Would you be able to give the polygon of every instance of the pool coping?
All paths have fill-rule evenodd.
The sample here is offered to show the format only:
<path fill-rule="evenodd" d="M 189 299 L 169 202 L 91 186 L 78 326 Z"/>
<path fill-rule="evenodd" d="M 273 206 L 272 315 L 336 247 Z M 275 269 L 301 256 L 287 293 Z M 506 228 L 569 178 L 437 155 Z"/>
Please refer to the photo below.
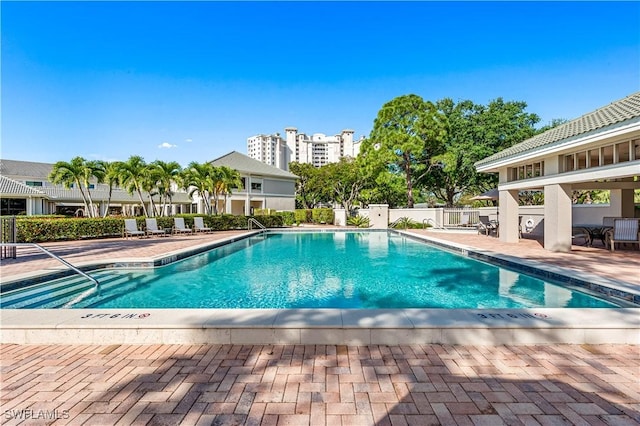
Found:
<path fill-rule="evenodd" d="M 53 344 L 57 343 L 92 344 L 333 344 L 359 345 L 382 344 L 461 344 L 484 345 L 513 344 L 640 344 L 640 307 L 624 308 L 448 309 L 388 309 L 366 310 L 332 309 L 32 309 L 0 309 L 0 342 L 19 344 Z M 421 240 L 467 256 L 497 262 L 542 270 L 544 274 L 554 274 L 591 283 L 619 292 L 631 290 L 626 283 L 585 274 L 528 260 L 477 249 L 405 231 L 391 231 L 400 235 Z M 256 231 L 145 259 L 126 259 L 110 262 L 84 262 L 83 268 L 96 269 L 98 265 L 156 267 L 165 265 L 228 243 L 257 235 Z M 356 229 L 338 230 L 313 230 L 303 229 L 284 232 L 362 232 Z"/>

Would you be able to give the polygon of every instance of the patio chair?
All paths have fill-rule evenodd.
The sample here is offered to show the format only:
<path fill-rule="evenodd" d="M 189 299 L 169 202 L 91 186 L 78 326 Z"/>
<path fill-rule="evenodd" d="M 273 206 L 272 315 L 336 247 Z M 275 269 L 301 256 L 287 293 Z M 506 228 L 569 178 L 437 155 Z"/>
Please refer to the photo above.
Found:
<path fill-rule="evenodd" d="M 192 234 L 193 232 L 192 228 L 187 228 L 185 225 L 184 218 L 180 218 L 176 217 L 175 219 L 174 217 L 174 225 L 172 229 L 173 234 L 183 233 Z"/>
<path fill-rule="evenodd" d="M 478 234 L 483 233 L 488 236 L 492 233 L 497 233 L 498 227 L 497 222 L 489 220 L 489 216 L 479 216 L 479 221 L 477 225 Z"/>
<path fill-rule="evenodd" d="M 461 217 L 460 226 L 466 227 L 473 226 L 473 225 L 471 222 L 471 214 L 469 213 L 462 213 Z"/>
<path fill-rule="evenodd" d="M 145 219 L 146 225 L 146 232 L 149 236 L 153 235 L 168 236 L 169 234 L 163 229 L 159 229 L 157 224 L 157 220 L 154 218 L 147 218 Z"/>
<path fill-rule="evenodd" d="M 640 243 L 639 220 L 636 218 L 623 218 L 621 219 L 615 219 L 614 222 L 613 229 L 607 231 L 606 240 L 611 251 L 615 251 L 615 243 L 623 243 L 638 244 L 640 249 Z"/>
<path fill-rule="evenodd" d="M 212 232 L 213 230 L 214 229 L 205 226 L 204 224 L 203 217 L 194 217 L 194 223 L 193 228 L 194 232 Z"/>
<path fill-rule="evenodd" d="M 145 232 L 138 229 L 136 219 L 125 219 L 124 221 L 123 238 L 128 238 L 132 236 L 136 236 L 141 237 L 145 236 Z"/>
<path fill-rule="evenodd" d="M 587 233 L 585 229 L 579 227 L 577 228 L 573 228 L 572 231 L 572 244 L 575 244 L 577 241 L 582 240 L 582 244 L 581 245 L 587 246 L 591 245 L 592 241 L 592 239 L 588 232 Z"/>

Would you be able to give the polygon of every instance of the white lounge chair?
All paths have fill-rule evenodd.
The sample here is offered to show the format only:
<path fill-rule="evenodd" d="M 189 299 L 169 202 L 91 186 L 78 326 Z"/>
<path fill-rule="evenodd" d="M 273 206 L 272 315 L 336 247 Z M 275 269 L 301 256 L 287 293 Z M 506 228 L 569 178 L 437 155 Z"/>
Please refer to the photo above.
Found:
<path fill-rule="evenodd" d="M 175 219 L 174 217 L 174 225 L 172 230 L 174 234 L 183 233 L 185 233 L 189 234 L 193 233 L 193 230 L 185 226 L 184 218 L 180 218 L 176 217 Z"/>
<path fill-rule="evenodd" d="M 131 236 L 137 236 L 141 237 L 145 236 L 145 232 L 138 229 L 136 219 L 125 219 L 124 221 L 125 226 L 123 232 L 123 237 L 128 239 Z"/>
<path fill-rule="evenodd" d="M 636 218 L 622 218 L 620 219 L 615 219 L 613 229 L 608 231 L 606 239 L 611 251 L 615 251 L 615 243 L 625 243 L 638 244 L 640 249 L 640 243 L 639 220 Z"/>
<path fill-rule="evenodd" d="M 212 232 L 213 230 L 214 229 L 205 226 L 204 224 L 203 217 L 194 217 L 194 223 L 193 228 L 194 232 Z"/>
<path fill-rule="evenodd" d="M 153 235 L 168 236 L 169 234 L 163 229 L 159 229 L 157 224 L 157 220 L 154 218 L 147 218 L 145 219 L 146 225 L 146 231 L 147 235 Z"/>

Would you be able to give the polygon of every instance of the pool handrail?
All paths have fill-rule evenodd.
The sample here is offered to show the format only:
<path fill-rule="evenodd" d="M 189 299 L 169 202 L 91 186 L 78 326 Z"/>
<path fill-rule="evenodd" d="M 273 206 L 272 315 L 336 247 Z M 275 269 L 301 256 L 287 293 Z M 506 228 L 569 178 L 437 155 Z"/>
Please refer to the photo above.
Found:
<path fill-rule="evenodd" d="M 52 253 L 40 245 L 35 243 L 7 243 L 1 242 L 0 246 L 17 247 L 23 247 L 28 246 L 35 247 L 51 257 L 57 260 L 75 272 L 88 279 L 94 283 L 96 288 L 100 288 L 100 283 L 95 279 L 71 264 L 60 257 Z"/>
<path fill-rule="evenodd" d="M 254 218 L 249 218 L 248 221 L 248 230 L 252 230 L 254 224 L 258 226 L 261 230 L 261 232 L 266 231 L 266 227 Z"/>

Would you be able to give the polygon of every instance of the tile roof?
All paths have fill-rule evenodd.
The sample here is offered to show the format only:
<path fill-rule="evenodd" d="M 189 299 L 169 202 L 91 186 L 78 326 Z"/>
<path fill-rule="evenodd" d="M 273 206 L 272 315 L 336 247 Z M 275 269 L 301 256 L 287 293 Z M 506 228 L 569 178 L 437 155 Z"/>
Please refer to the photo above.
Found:
<path fill-rule="evenodd" d="M 49 163 L 44 163 L 23 161 L 0 159 L 0 175 L 19 176 L 25 176 L 37 178 L 41 178 L 44 180 L 48 180 L 47 178 L 53 168 L 53 164 Z"/>
<path fill-rule="evenodd" d="M 45 193 L 39 190 L 14 180 L 0 174 L 0 195 L 5 196 L 19 195 L 22 196 L 37 196 L 45 198 L 48 196 Z"/>
<path fill-rule="evenodd" d="M 259 175 L 284 178 L 295 179 L 298 177 L 291 173 L 269 165 L 254 159 L 246 155 L 240 153 L 236 151 L 233 151 L 210 162 L 215 166 L 226 166 L 237 170 L 241 173 L 255 175 Z"/>
<path fill-rule="evenodd" d="M 60 187 L 43 187 L 42 191 L 48 195 L 52 200 L 59 201 L 77 201 L 82 202 L 82 197 L 79 190 L 74 188 L 68 189 Z M 127 191 L 119 189 L 113 189 L 111 197 L 110 203 L 139 203 L 139 199 L 136 193 L 130 195 Z M 109 193 L 108 189 L 91 189 L 91 197 L 94 202 L 106 202 L 109 197 Z M 193 202 L 186 192 L 177 192 L 172 198 L 172 202 L 180 204 L 189 204 Z M 143 201 L 148 202 L 148 194 L 143 191 Z M 158 200 L 158 196 L 154 196 L 154 201 Z"/>
<path fill-rule="evenodd" d="M 549 130 L 499 152 L 475 163 L 476 166 L 485 166 L 495 161 L 504 159 L 524 153 L 537 150 L 539 148 L 555 144 L 570 138 L 581 135 L 632 119 L 640 117 L 640 92 L 637 92 L 622 99 Z"/>

